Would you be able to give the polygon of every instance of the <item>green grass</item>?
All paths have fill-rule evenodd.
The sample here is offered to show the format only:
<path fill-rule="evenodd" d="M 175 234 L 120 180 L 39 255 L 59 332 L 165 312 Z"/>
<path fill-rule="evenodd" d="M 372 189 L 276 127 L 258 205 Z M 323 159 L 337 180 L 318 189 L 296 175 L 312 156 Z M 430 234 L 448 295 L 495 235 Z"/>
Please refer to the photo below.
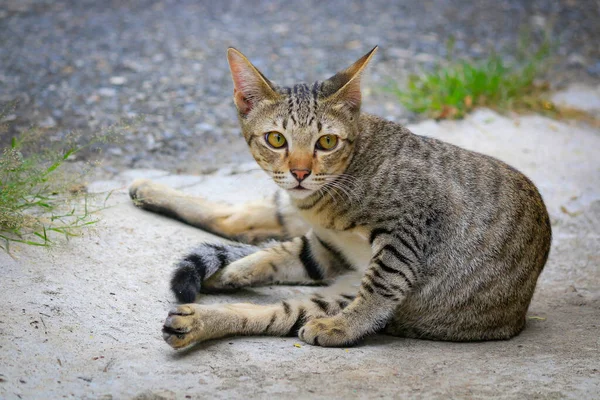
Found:
<path fill-rule="evenodd" d="M 31 136 L 26 136 L 19 139 L 13 138 L 9 147 L 4 149 L 0 158 L 0 238 L 5 243 L 0 246 L 8 252 L 10 243 L 15 242 L 39 246 L 47 246 L 52 243 L 51 232 L 67 236 L 73 236 L 83 228 L 96 222 L 88 211 L 87 201 L 84 201 L 83 211 L 79 211 L 77 202 L 80 193 L 61 186 L 56 179 L 59 169 L 69 156 L 77 152 L 77 148 L 69 147 L 58 153 L 34 154 L 25 157 L 22 151 Z"/>
<path fill-rule="evenodd" d="M 62 142 L 54 145 L 47 140 L 43 130 L 32 128 L 12 139 L 9 145 L 3 149 L 0 155 L 0 247 L 9 253 L 12 243 L 49 247 L 55 243 L 57 237 L 70 237 L 80 235 L 85 229 L 98 222 L 97 211 L 103 207 L 98 205 L 97 198 L 93 198 L 85 192 L 85 178 L 94 167 L 94 163 L 88 162 L 84 166 L 78 165 L 74 168 L 65 168 L 70 157 L 97 143 L 116 140 L 131 125 L 122 123 L 105 130 L 89 139 L 85 145 L 77 144 L 81 141 L 77 134 L 72 134 Z M 7 126 L 2 126 L 0 131 L 6 131 Z M 109 194 L 103 198 L 104 203 L 108 198 Z M 0 113 L 1 121 L 4 113 Z"/>
<path fill-rule="evenodd" d="M 402 104 L 411 111 L 439 119 L 448 118 L 460 118 L 476 107 L 483 106 L 503 111 L 509 110 L 520 111 L 540 111 L 547 114 L 556 111 L 556 107 L 542 96 L 548 88 L 546 83 L 540 85 L 537 81 L 546 70 L 552 48 L 547 41 L 534 50 L 525 50 L 532 47 L 521 42 L 519 53 L 514 62 L 509 64 L 495 53 L 485 59 L 477 61 L 456 61 L 450 56 L 446 63 L 436 65 L 431 71 L 409 77 L 406 88 L 400 88 L 394 81 L 387 89 L 396 95 Z M 449 40 L 448 53 L 452 54 L 453 42 Z"/>

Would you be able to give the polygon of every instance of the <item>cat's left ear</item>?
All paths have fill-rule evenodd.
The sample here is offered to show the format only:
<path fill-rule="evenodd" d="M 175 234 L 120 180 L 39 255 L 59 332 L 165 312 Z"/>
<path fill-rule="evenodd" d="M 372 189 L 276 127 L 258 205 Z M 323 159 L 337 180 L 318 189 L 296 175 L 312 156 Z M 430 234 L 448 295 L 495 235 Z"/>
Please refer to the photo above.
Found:
<path fill-rule="evenodd" d="M 359 111 L 361 103 L 361 92 L 360 88 L 361 82 L 361 75 L 379 47 L 375 46 L 374 48 L 346 69 L 336 74 L 332 77 L 328 79 L 325 83 L 334 93 L 328 97 L 335 103 L 349 107 L 353 111 Z"/>
<path fill-rule="evenodd" d="M 229 48 L 227 54 L 229 64 L 234 85 L 234 101 L 237 108 L 241 115 L 245 115 L 249 113 L 254 106 L 261 101 L 268 99 L 276 99 L 278 96 L 272 83 L 240 52 L 233 48 Z"/>

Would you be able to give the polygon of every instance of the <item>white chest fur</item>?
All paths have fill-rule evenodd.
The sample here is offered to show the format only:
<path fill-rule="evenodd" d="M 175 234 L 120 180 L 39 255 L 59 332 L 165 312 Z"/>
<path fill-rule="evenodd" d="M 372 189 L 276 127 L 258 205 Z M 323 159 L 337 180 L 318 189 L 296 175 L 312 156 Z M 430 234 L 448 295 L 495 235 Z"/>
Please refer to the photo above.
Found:
<path fill-rule="evenodd" d="M 314 227 L 314 232 L 320 238 L 333 246 L 344 255 L 347 261 L 351 263 L 357 270 L 364 271 L 369 264 L 372 254 L 371 246 L 365 236 L 356 232 L 344 232 Z"/>

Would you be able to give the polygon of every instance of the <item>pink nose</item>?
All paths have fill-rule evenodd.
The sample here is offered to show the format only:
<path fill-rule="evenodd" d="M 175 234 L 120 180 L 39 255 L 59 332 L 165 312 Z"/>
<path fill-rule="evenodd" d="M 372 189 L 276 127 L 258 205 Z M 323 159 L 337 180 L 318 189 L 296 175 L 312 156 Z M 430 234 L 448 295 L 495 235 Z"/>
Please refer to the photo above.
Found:
<path fill-rule="evenodd" d="M 290 171 L 298 181 L 298 182 L 302 182 L 305 179 L 311 174 L 311 170 L 307 169 L 291 169 Z"/>

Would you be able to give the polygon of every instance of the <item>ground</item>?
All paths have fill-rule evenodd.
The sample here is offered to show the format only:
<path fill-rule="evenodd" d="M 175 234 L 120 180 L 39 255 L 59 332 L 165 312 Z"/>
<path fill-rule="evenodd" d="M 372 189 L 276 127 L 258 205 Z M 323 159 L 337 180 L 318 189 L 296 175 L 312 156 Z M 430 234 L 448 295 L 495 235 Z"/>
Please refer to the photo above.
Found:
<path fill-rule="evenodd" d="M 103 127 L 125 118 L 145 117 L 124 140 L 102 148 L 101 165 L 87 187 L 90 192 L 114 192 L 98 226 L 83 237 L 64 242 L 52 250 L 13 245 L 10 255 L 0 251 L 0 398 L 182 399 L 187 398 L 485 398 L 600 398 L 600 129 L 582 122 L 556 121 L 536 116 L 503 116 L 483 109 L 461 121 L 419 121 L 382 90 L 388 80 L 402 81 L 406 75 L 445 59 L 448 38 L 456 37 L 455 57 L 479 58 L 493 48 L 509 59 L 516 46 L 520 28 L 526 27 L 538 41 L 546 30 L 556 42 L 554 61 L 546 77 L 558 93 L 554 99 L 600 115 L 600 6 L 597 1 L 551 0 L 445 0 L 288 2 L 258 1 L 133 0 L 100 2 L 89 0 L 4 0 L 0 4 L 0 106 L 16 104 L 2 119 L 9 133 L 0 133 L 0 148 L 15 134 L 37 124 L 50 142 L 61 141 L 75 129 L 84 141 Z M 550 211 L 554 237 L 550 258 L 540 278 L 524 332 L 508 342 L 450 343 L 406 339 L 377 335 L 352 348 L 330 349 L 309 346 L 294 338 L 248 337 L 212 341 L 184 351 L 174 351 L 163 342 L 160 329 L 174 298 L 167 287 L 174 261 L 197 242 L 221 240 L 190 226 L 134 208 L 125 190 L 136 177 L 146 177 L 216 200 L 242 201 L 274 191 L 273 183 L 253 163 L 239 132 L 230 96 L 232 88 L 225 58 L 226 46 L 234 46 L 246 53 L 267 76 L 281 83 L 324 78 L 351 63 L 377 43 L 381 48 L 366 76 L 364 109 L 408 125 L 415 133 L 432 136 L 500 158 L 526 173 L 539 187 Z M 269 302 L 315 290 L 296 287 L 264 287 L 227 295 L 202 296 L 200 302 Z M 78 169 L 93 157 L 85 153 L 69 165 Z"/>
<path fill-rule="evenodd" d="M 227 46 L 234 46 L 250 58 L 267 77 L 285 86 L 300 81 L 323 80 L 353 62 L 377 44 L 380 48 L 366 75 L 364 109 L 400 122 L 413 122 L 416 117 L 398 105 L 398 100 L 383 90 L 391 81 L 402 82 L 409 73 L 430 69 L 434 63 L 446 60 L 448 42 L 455 40 L 453 55 L 457 60 L 482 58 L 495 51 L 511 62 L 523 31 L 529 33 L 537 45 L 548 32 L 554 49 L 546 78 L 554 88 L 577 82 L 600 84 L 600 5 L 594 0 L 461 0 L 291 1 L 103 0 L 4 0 L 0 2 L 0 105 L 17 103 L 16 110 L 8 112 L 10 134 L 28 129 L 32 124 L 42 127 L 50 141 L 61 141 L 74 130 L 86 137 L 126 118 L 144 117 L 131 134 L 104 149 L 103 174 L 116 175 L 126 168 L 157 168 L 188 173 L 210 172 L 227 163 L 247 162 L 251 160 L 239 130 L 231 99 L 232 85 L 225 55 Z M 1 147 L 10 135 L 0 135 Z"/>
<path fill-rule="evenodd" d="M 356 347 L 337 349 L 308 346 L 296 338 L 240 337 L 208 342 L 183 351 L 173 351 L 161 338 L 161 325 L 174 301 L 167 285 L 174 261 L 199 241 L 220 239 L 178 222 L 137 209 L 130 203 L 125 188 L 135 177 L 146 177 L 216 200 L 242 201 L 271 193 L 275 185 L 252 164 L 244 164 L 209 175 L 174 175 L 162 170 L 126 170 L 113 179 L 91 183 L 89 191 L 101 192 L 117 188 L 108 209 L 102 212 L 103 222 L 88 237 L 75 239 L 50 252 L 32 247 L 13 247 L 12 257 L 0 252 L 0 262 L 3 266 L 0 326 L 0 398 L 45 398 L 49 397 L 104 398 L 213 398 L 322 398 L 411 397 L 434 398 L 494 397 L 499 398 L 596 398 L 600 390 L 600 161 L 596 156 L 600 143 L 600 131 L 585 124 L 559 122 L 536 116 L 509 118 L 481 109 L 461 122 L 424 122 L 409 126 L 414 132 L 432 136 L 499 157 L 525 172 L 540 188 L 550 211 L 554 234 L 552 250 L 528 314 L 527 327 L 521 335 L 509 341 L 476 343 L 446 343 L 381 336 L 370 337 Z M 233 295 L 202 296 L 200 302 L 271 301 L 316 290 L 296 287 L 267 287 L 245 290 Z M 584 91 L 600 100 L 600 93 L 580 88 L 578 99 Z"/>

